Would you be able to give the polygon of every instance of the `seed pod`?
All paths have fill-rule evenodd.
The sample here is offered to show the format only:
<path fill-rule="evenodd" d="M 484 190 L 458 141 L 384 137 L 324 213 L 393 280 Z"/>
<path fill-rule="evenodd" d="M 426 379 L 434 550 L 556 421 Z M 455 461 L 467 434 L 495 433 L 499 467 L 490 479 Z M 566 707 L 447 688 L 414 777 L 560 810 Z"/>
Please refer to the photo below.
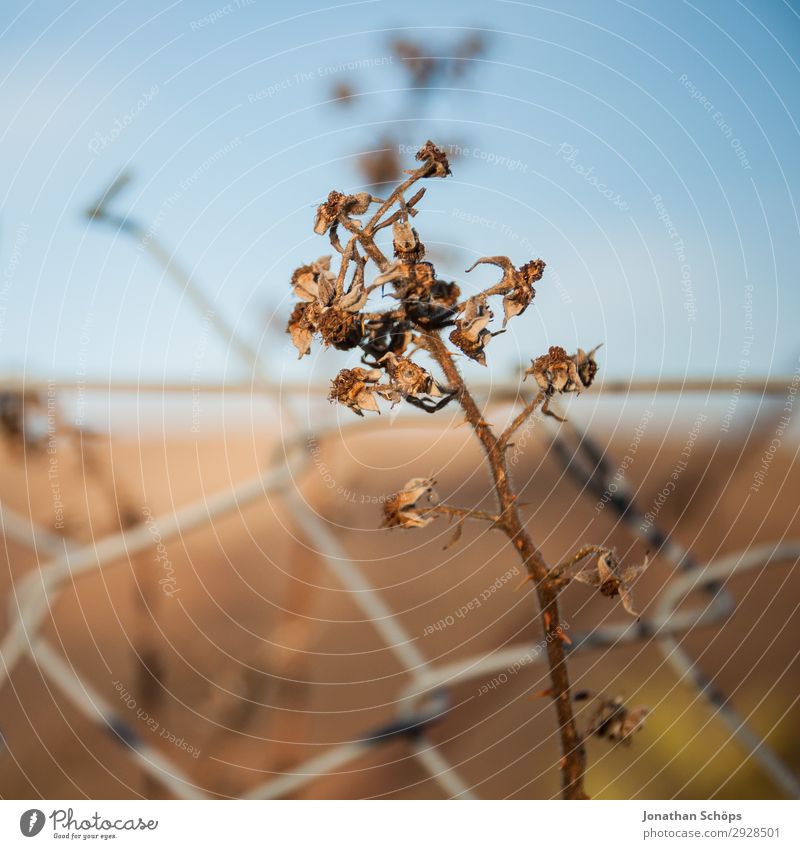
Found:
<path fill-rule="evenodd" d="M 328 396 L 330 401 L 340 403 L 352 410 L 359 416 L 363 416 L 363 411 L 380 412 L 375 395 L 393 400 L 393 395 L 390 387 L 378 386 L 377 383 L 381 376 L 381 371 L 377 369 L 365 369 L 358 367 L 351 369 L 342 369 L 331 382 L 331 388 Z"/>
<path fill-rule="evenodd" d="M 493 314 L 482 300 L 475 298 L 470 298 L 465 303 L 461 318 L 455 321 L 456 327 L 449 337 L 451 342 L 470 358 L 484 365 L 486 364 L 484 349 L 493 335 L 487 328 Z"/>
<path fill-rule="evenodd" d="M 421 511 L 426 507 L 435 504 L 435 496 L 433 492 L 434 480 L 423 478 L 414 478 L 407 482 L 403 489 L 387 498 L 384 504 L 384 527 L 396 527 L 415 528 L 427 526 L 433 520 L 434 516 L 424 516 Z"/>
<path fill-rule="evenodd" d="M 574 362 L 561 346 L 550 346 L 548 353 L 535 359 L 524 374 L 533 376 L 538 386 L 549 396 L 556 393 L 579 392 L 581 388 L 580 379 Z"/>
<path fill-rule="evenodd" d="M 393 243 L 395 256 L 400 260 L 404 262 L 419 262 L 424 257 L 425 251 L 424 245 L 420 241 L 417 232 L 408 221 L 397 221 L 393 226 Z"/>
<path fill-rule="evenodd" d="M 577 372 L 583 387 L 588 388 L 593 382 L 598 370 L 598 365 L 594 357 L 595 353 L 602 345 L 598 345 L 587 353 L 578 347 L 576 354 L 572 355 L 572 359 L 575 364 Z"/>
<path fill-rule="evenodd" d="M 322 311 L 317 321 L 317 328 L 325 343 L 341 350 L 349 350 L 357 346 L 363 337 L 363 321 L 360 315 L 342 310 L 334 307 L 330 307 Z"/>
<path fill-rule="evenodd" d="M 641 565 L 630 567 L 624 567 L 619 564 L 614 553 L 609 550 L 602 550 L 596 560 L 573 575 L 573 579 L 598 589 L 603 596 L 610 597 L 619 596 L 624 608 L 630 615 L 638 616 L 633 606 L 632 584 L 648 568 L 649 562 L 647 556 Z"/>
<path fill-rule="evenodd" d="M 432 375 L 424 368 L 405 357 L 398 357 L 392 353 L 388 353 L 382 358 L 381 362 L 391 379 L 393 386 L 402 397 L 425 395 L 435 397 L 441 397 L 442 393 Z"/>

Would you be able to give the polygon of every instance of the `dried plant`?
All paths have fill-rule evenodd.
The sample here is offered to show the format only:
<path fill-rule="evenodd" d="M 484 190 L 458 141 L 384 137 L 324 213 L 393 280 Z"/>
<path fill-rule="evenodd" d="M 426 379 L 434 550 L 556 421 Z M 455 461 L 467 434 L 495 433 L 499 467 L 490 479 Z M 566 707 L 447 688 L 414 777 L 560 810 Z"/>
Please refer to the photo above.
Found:
<path fill-rule="evenodd" d="M 485 40 L 481 34 L 473 33 L 459 39 L 448 49 L 452 55 L 435 55 L 442 50 L 407 37 L 394 38 L 389 46 L 408 74 L 410 85 L 421 90 L 428 90 L 437 85 L 441 85 L 463 76 L 469 61 L 483 54 L 486 48 Z"/>
<path fill-rule="evenodd" d="M 472 267 L 489 263 L 503 270 L 501 280 L 488 288 L 464 299 L 457 283 L 439 279 L 433 264 L 425 260 L 425 246 L 412 223 L 426 188 L 417 188 L 418 182 L 451 174 L 446 154 L 429 140 L 417 153 L 418 166 L 383 200 L 367 192 L 350 195 L 333 190 L 317 210 L 314 231 L 328 236 L 337 258 L 336 266 L 328 255 L 296 270 L 291 282 L 298 301 L 286 328 L 301 357 L 309 352 L 314 337 L 339 350 L 359 350 L 361 366 L 342 369 L 332 381 L 329 398 L 360 415 L 405 402 L 432 414 L 454 401 L 459 404 L 482 446 L 493 482 L 498 512 L 491 513 L 439 503 L 430 478 L 414 478 L 384 503 L 384 527 L 421 528 L 440 517 L 457 520 L 454 543 L 467 519 L 483 521 L 505 534 L 516 550 L 537 592 L 552 685 L 548 692 L 555 703 L 562 749 L 562 793 L 565 798 L 584 798 L 585 750 L 575 721 L 566 658 L 566 640 L 559 610 L 559 595 L 573 580 L 594 586 L 605 598 L 619 596 L 628 612 L 632 612 L 630 585 L 645 567 L 623 568 L 608 549 L 595 545 L 583 546 L 566 562 L 550 568 L 521 520 L 518 499 L 507 466 L 507 453 L 515 433 L 537 409 L 550 416 L 549 402 L 556 394 L 579 393 L 591 385 L 597 372 L 596 348 L 587 353 L 580 349 L 571 355 L 558 345 L 533 360 L 527 372 L 537 385 L 528 401 L 500 434 L 485 421 L 455 362 L 460 354 L 483 364 L 492 338 L 504 329 L 495 329 L 493 299 L 501 299 L 504 324 L 521 316 L 535 299 L 535 285 L 544 275 L 545 263 L 537 258 L 516 267 L 507 256 L 482 257 Z M 376 242 L 377 235 L 392 227 L 394 257 L 388 258 Z M 389 298 L 389 307 L 373 310 L 369 302 Z M 424 365 L 414 358 L 426 354 Z M 591 556 L 588 567 L 577 568 Z"/>
<path fill-rule="evenodd" d="M 574 701 L 593 700 L 586 732 L 586 736 L 593 736 L 604 739 L 613 744 L 619 743 L 630 745 L 633 735 L 642 729 L 645 720 L 650 711 L 649 707 L 642 705 L 632 708 L 628 708 L 622 696 L 611 697 L 604 694 L 595 695 L 587 691 L 580 691 L 574 695 Z"/>
<path fill-rule="evenodd" d="M 462 82 L 478 60 L 487 53 L 487 40 L 481 32 L 473 31 L 447 40 L 425 41 L 404 32 L 389 39 L 388 48 L 406 81 L 406 99 L 390 98 L 395 113 L 386 118 L 387 125 L 396 120 L 403 127 L 409 119 L 419 120 L 420 109 L 430 104 L 431 99 Z M 367 185 L 377 189 L 402 178 L 402 163 L 400 154 L 404 139 L 399 132 L 383 132 L 369 150 L 358 155 L 357 166 Z M 331 99 L 342 109 L 352 109 L 357 92 L 355 81 L 337 81 L 330 90 Z M 443 147 L 452 157 L 465 146 L 457 143 L 458 139 L 451 139 L 451 145 Z"/>

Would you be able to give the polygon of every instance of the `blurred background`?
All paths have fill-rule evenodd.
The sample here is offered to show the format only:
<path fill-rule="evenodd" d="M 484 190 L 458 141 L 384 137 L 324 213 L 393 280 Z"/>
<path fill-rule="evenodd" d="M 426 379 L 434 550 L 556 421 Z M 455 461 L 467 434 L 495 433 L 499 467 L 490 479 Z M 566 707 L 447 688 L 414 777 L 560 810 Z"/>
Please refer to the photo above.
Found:
<path fill-rule="evenodd" d="M 537 419 L 515 454 L 514 471 L 532 534 L 553 563 L 587 541 L 615 546 L 624 558 L 654 560 L 635 590 L 642 623 L 631 627 L 620 607 L 575 586 L 565 594 L 575 686 L 653 710 L 630 747 L 590 738 L 588 792 L 602 798 L 780 798 L 798 794 L 798 499 L 796 394 L 800 379 L 800 348 L 791 316 L 798 314 L 798 5 L 793 2 L 492 2 L 296 4 L 287 9 L 259 0 L 45 4 L 8 0 L 0 12 L 0 197 L 0 495 L 3 547 L 0 618 L 0 796 L 22 798 L 221 796 L 550 798 L 558 793 L 558 743 L 549 703 L 529 697 L 546 686 L 533 599 L 501 537 L 469 525 L 458 545 L 443 549 L 453 529 L 435 526 L 416 532 L 380 530 L 382 499 L 414 476 L 434 476 L 441 496 L 461 505 L 489 508 L 492 498 L 478 447 L 452 407 L 433 417 L 401 407 L 365 422 L 326 401 L 328 380 L 356 357 L 316 345 L 300 363 L 285 334 L 292 270 L 331 250 L 312 230 L 315 208 L 331 191 L 387 193 L 428 137 L 448 150 L 453 176 L 431 182 L 415 223 L 440 274 L 470 294 L 497 278 L 490 268 L 463 271 L 484 254 L 548 262 L 534 305 L 491 344 L 487 367 L 462 366 L 493 424 L 512 416 L 521 370 L 552 344 L 601 348 L 599 382 L 566 406 L 569 425 Z"/>

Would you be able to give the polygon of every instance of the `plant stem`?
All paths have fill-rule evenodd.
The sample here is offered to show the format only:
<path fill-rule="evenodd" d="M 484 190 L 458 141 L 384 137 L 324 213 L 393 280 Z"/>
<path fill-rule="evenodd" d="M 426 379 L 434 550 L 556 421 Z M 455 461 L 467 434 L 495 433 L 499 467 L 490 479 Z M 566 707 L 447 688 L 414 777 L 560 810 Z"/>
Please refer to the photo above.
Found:
<path fill-rule="evenodd" d="M 500 448 L 505 449 L 514 433 L 518 430 L 533 413 L 538 406 L 545 400 L 545 393 L 539 392 L 531 401 L 526 404 L 520 412 L 508 426 L 498 439 Z"/>
<path fill-rule="evenodd" d="M 562 627 L 558 605 L 558 588 L 548 585 L 546 579 L 550 570 L 543 556 L 522 524 L 506 462 L 505 447 L 484 420 L 453 359 L 437 331 L 424 337 L 423 344 L 442 370 L 450 386 L 457 391 L 458 400 L 485 452 L 491 472 L 499 508 L 498 527 L 504 531 L 518 552 L 524 566 L 536 585 L 542 624 L 545 634 L 552 691 L 558 719 L 562 754 L 562 797 L 566 799 L 588 799 L 583 787 L 586 759 L 582 737 L 578 731 L 573 712 L 569 678 L 564 648 L 561 638 Z"/>
<path fill-rule="evenodd" d="M 443 504 L 438 504 L 418 512 L 445 515 L 451 517 L 458 517 L 464 519 L 473 519 L 487 521 L 493 523 L 497 523 L 500 519 L 500 517 L 485 511 L 454 507 Z"/>

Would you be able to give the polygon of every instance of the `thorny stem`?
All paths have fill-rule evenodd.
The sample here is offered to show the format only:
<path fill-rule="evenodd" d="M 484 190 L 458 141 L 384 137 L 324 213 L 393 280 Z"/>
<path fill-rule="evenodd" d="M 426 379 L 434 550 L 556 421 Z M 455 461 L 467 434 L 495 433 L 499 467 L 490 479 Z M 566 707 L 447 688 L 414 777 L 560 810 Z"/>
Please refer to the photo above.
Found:
<path fill-rule="evenodd" d="M 438 504 L 418 511 L 423 514 L 436 514 L 465 519 L 474 519 L 487 521 L 496 524 L 500 522 L 500 516 L 485 511 L 454 507 L 443 504 Z"/>
<path fill-rule="evenodd" d="M 604 547 L 596 545 L 586 545 L 577 550 L 569 559 L 553 567 L 550 572 L 550 578 L 558 578 L 570 567 L 591 554 L 598 553 L 605 551 Z"/>
<path fill-rule="evenodd" d="M 591 554 L 601 553 L 608 550 L 603 546 L 590 544 L 584 546 L 579 549 L 568 559 L 554 566 L 550 569 L 546 580 L 548 585 L 554 588 L 560 588 L 569 584 L 572 579 L 563 575 L 571 567 Z M 532 576 L 529 574 L 520 585 L 520 587 L 533 580 Z"/>
<path fill-rule="evenodd" d="M 542 402 L 549 400 L 542 392 L 526 405 L 499 438 L 482 416 L 439 332 L 435 331 L 419 335 L 417 345 L 427 350 L 442 370 L 449 386 L 458 399 L 486 454 L 499 507 L 499 515 L 478 516 L 477 511 L 467 511 L 474 518 L 490 518 L 494 526 L 504 532 L 517 550 L 524 566 L 536 586 L 542 624 L 545 633 L 552 692 L 558 718 L 562 755 L 562 797 L 566 799 L 587 799 L 583 784 L 586 760 L 584 744 L 575 722 L 563 641 L 563 631 L 557 602 L 559 589 L 558 581 L 549 581 L 550 570 L 541 553 L 522 524 L 515 494 L 510 481 L 506 460 L 509 439 Z M 346 214 L 339 214 L 337 223 L 350 232 L 350 240 L 346 249 L 339 248 L 334 226 L 331 231 L 332 244 L 342 256 L 342 262 L 346 267 L 353 258 L 353 239 L 357 240 L 368 257 L 385 273 L 391 264 L 375 243 L 375 233 L 396 221 L 413 214 L 413 205 L 423 196 L 420 191 L 406 203 L 404 194 L 414 184 L 431 173 L 431 163 L 426 162 L 395 188 L 363 227 Z M 396 202 L 401 209 L 381 220 Z M 501 291 L 499 284 L 489 292 Z M 449 515 L 458 515 L 454 507 Z M 470 517 L 462 514 L 461 521 Z"/>
<path fill-rule="evenodd" d="M 562 754 L 562 797 L 566 799 L 588 799 L 583 786 L 586 758 L 582 737 L 578 731 L 573 712 L 569 678 L 564 648 L 561 638 L 562 628 L 558 604 L 558 589 L 548 583 L 549 568 L 543 556 L 522 524 L 514 491 L 509 476 L 505 454 L 505 447 L 484 420 L 451 355 L 437 331 L 425 336 L 423 343 L 444 373 L 450 386 L 456 390 L 459 402 L 486 454 L 491 472 L 500 513 L 496 526 L 504 531 L 518 552 L 524 566 L 535 583 L 539 603 L 542 625 L 546 635 L 547 654 L 553 695 L 558 719 Z"/>
<path fill-rule="evenodd" d="M 512 421 L 501 435 L 498 441 L 501 449 L 507 447 L 510 439 L 513 435 L 525 422 L 545 399 L 545 393 L 539 392 L 531 401 L 527 403 L 516 417 Z"/>

